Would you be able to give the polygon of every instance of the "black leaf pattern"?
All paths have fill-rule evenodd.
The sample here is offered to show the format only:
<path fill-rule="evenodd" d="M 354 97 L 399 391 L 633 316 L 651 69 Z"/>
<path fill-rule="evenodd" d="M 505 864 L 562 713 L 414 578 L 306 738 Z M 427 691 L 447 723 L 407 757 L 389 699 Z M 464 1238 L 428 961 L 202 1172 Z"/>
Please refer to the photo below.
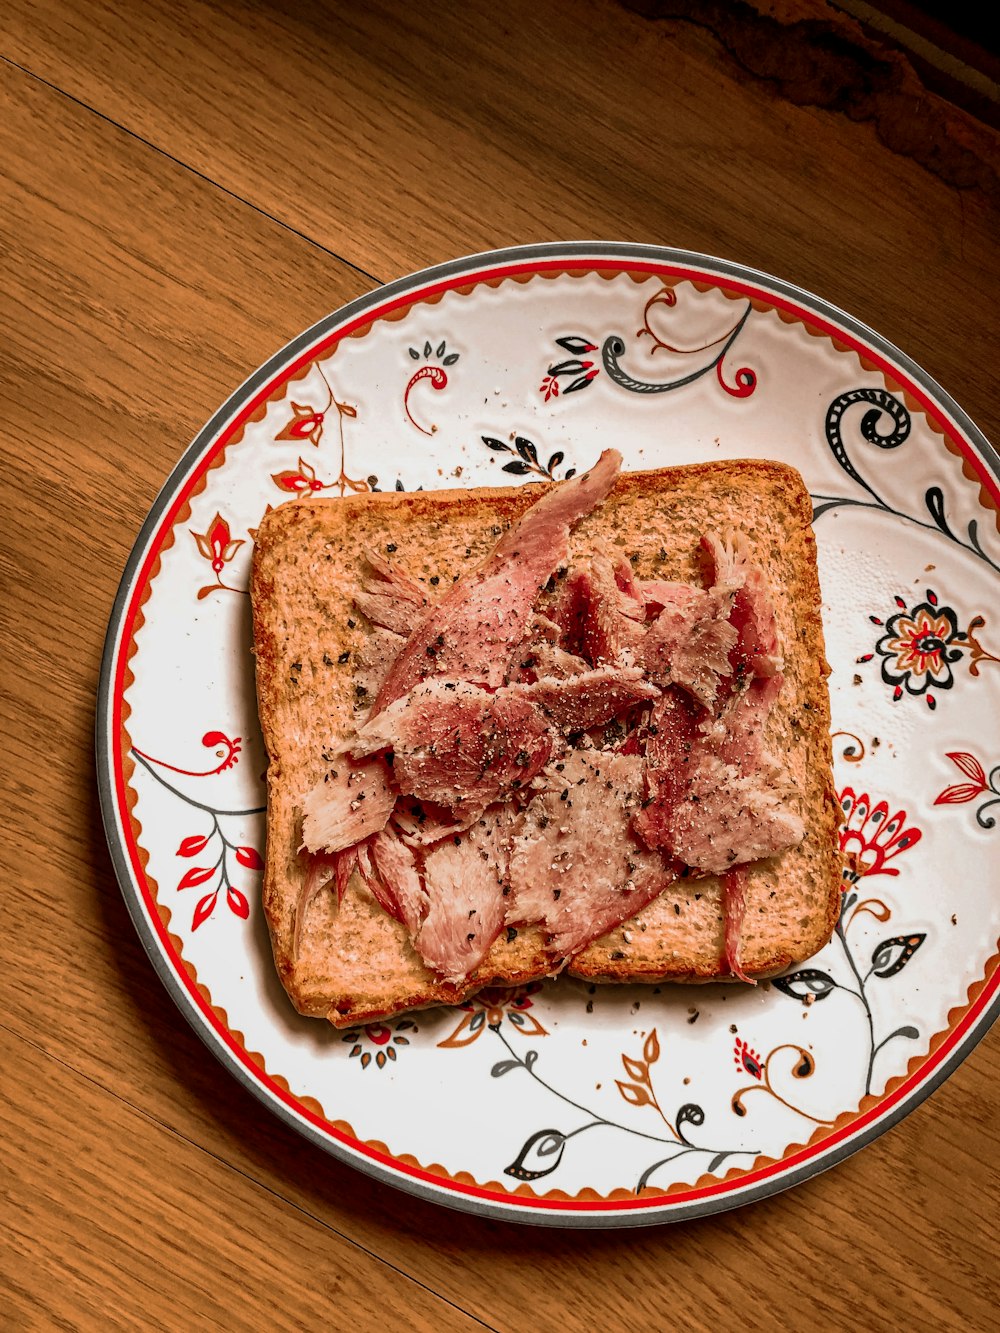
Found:
<path fill-rule="evenodd" d="M 522 476 L 528 474 L 531 470 L 528 464 L 520 460 L 515 460 L 503 466 L 503 471 L 516 475 Z"/>
<path fill-rule="evenodd" d="M 491 1070 L 491 1076 L 494 1078 L 500 1078 L 515 1069 L 524 1067 L 522 1062 L 517 1059 L 507 1059 L 494 1064 Z"/>
<path fill-rule="evenodd" d="M 575 356 L 580 356 L 588 352 L 596 351 L 596 344 L 581 336 L 571 335 L 555 339 L 557 344 Z"/>
<path fill-rule="evenodd" d="M 493 437 L 481 436 L 484 444 L 493 451 L 502 452 L 512 452 L 508 444 Z"/>
<path fill-rule="evenodd" d="M 950 537 L 954 536 L 945 517 L 945 503 L 942 488 L 933 485 L 925 492 L 925 502 L 927 509 L 938 528 L 946 535 Z"/>
<path fill-rule="evenodd" d="M 535 1180 L 550 1174 L 558 1168 L 562 1157 L 566 1142 L 566 1135 L 556 1129 L 546 1129 L 535 1133 L 526 1141 L 514 1162 L 504 1169 L 506 1174 L 523 1181 Z"/>
<path fill-rule="evenodd" d="M 450 366 L 454 364 L 459 360 L 459 353 L 452 353 L 445 357 L 444 356 L 443 365 Z"/>
<path fill-rule="evenodd" d="M 556 451 L 550 458 L 548 462 L 547 471 L 551 474 L 557 466 L 558 466 L 564 461 L 564 453 L 561 451 Z"/>
<path fill-rule="evenodd" d="M 521 436 L 516 436 L 515 441 L 515 447 L 521 458 L 530 463 L 537 464 L 538 460 L 537 449 L 533 442 L 525 437 Z"/>
<path fill-rule="evenodd" d="M 771 980 L 771 984 L 786 995 L 801 1000 L 811 995 L 815 1001 L 825 999 L 838 985 L 827 973 L 815 968 L 806 968 Z"/>
<path fill-rule="evenodd" d="M 916 933 L 906 936 L 892 937 L 881 942 L 875 949 L 872 955 L 872 970 L 875 976 L 885 979 L 894 975 L 904 968 L 927 937 L 925 933 Z"/>

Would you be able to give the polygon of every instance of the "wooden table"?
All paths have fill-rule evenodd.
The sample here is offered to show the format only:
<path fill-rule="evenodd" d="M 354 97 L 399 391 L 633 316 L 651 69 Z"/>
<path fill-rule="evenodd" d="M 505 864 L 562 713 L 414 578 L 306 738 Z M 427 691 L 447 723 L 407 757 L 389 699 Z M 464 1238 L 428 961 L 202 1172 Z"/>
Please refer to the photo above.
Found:
<path fill-rule="evenodd" d="M 734 259 L 799 283 L 875 327 L 938 379 L 992 439 L 999 438 L 996 134 L 928 94 L 937 147 L 887 134 L 883 113 L 900 90 L 869 83 L 861 118 L 791 100 L 844 54 L 796 22 L 822 10 L 863 53 L 867 37 L 820 1 L 777 6 L 800 78 L 787 86 L 758 79 L 734 58 L 723 6 L 673 6 L 705 21 L 647 18 L 608 0 L 576 5 L 514 0 L 502 6 L 94 0 L 10 0 L 2 21 L 2 339 L 5 808 L 2 1003 L 2 1326 L 17 1328 L 373 1328 L 470 1329 L 987 1328 L 1000 1293 L 996 1231 L 1000 1041 L 992 1033 L 930 1101 L 874 1146 L 805 1185 L 750 1208 L 689 1224 L 620 1233 L 543 1231 L 481 1220 L 421 1203 L 325 1157 L 264 1111 L 209 1055 L 166 996 L 129 921 L 106 851 L 95 790 L 92 733 L 103 636 L 120 573 L 147 508 L 189 439 L 244 376 L 309 323 L 380 282 L 458 254 L 523 241 L 598 237 L 662 243 Z"/>

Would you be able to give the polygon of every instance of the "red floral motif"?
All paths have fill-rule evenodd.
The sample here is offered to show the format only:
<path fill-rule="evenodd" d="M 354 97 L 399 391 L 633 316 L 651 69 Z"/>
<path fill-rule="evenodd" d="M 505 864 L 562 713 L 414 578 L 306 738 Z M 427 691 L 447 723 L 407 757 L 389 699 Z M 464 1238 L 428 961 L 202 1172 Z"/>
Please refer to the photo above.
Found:
<path fill-rule="evenodd" d="M 272 475 L 272 479 L 279 488 L 286 492 L 297 496 L 313 493 L 332 488 L 335 483 L 326 483 L 318 480 L 315 468 L 300 457 L 298 461 L 298 470 L 286 470 Z"/>
<path fill-rule="evenodd" d="M 182 837 L 174 855 L 186 859 L 198 857 L 207 852 L 209 859 L 215 857 L 211 864 L 190 866 L 181 876 L 176 886 L 178 892 L 212 883 L 213 887 L 197 901 L 192 914 L 192 930 L 196 930 L 211 917 L 220 894 L 224 889 L 226 904 L 231 913 L 246 921 L 250 914 L 250 901 L 246 894 L 231 882 L 230 856 L 244 871 L 259 872 L 263 870 L 263 859 L 255 847 L 230 841 L 223 830 L 222 820 L 231 817 L 245 817 L 263 813 L 263 808 L 232 810 L 224 810 L 194 799 L 166 779 L 161 770 L 197 778 L 213 777 L 230 769 L 237 763 L 241 745 L 241 738 L 230 738 L 220 731 L 208 731 L 202 738 L 203 746 L 216 748 L 217 765 L 207 770 L 193 770 L 170 764 L 133 747 L 131 755 L 155 781 L 197 813 L 200 820 L 207 816 L 212 822 L 207 832 L 192 833 Z"/>
<path fill-rule="evenodd" d="M 505 1022 L 523 1037 L 544 1036 L 549 1033 L 534 1015 L 527 1013 L 532 1007 L 530 996 L 540 989 L 540 983 L 532 983 L 526 986 L 510 990 L 493 987 L 486 987 L 459 1008 L 464 1015 L 451 1035 L 437 1044 L 441 1048 L 456 1048 L 470 1045 L 490 1028 L 499 1030 Z"/>
<path fill-rule="evenodd" d="M 737 1037 L 734 1046 L 734 1060 L 737 1068 L 749 1074 L 759 1081 L 763 1079 L 763 1066 L 760 1055 L 744 1041 Z"/>
<path fill-rule="evenodd" d="M 309 494 L 319 490 L 336 488 L 342 496 L 349 490 L 356 492 L 369 491 L 371 483 L 347 476 L 345 457 L 344 419 L 357 419 L 357 408 L 337 399 L 330 382 L 319 364 L 313 366 L 326 391 L 326 402 L 321 407 L 306 403 L 290 402 L 292 416 L 274 436 L 275 441 L 309 441 L 315 448 L 320 445 L 331 407 L 336 409 L 339 438 L 339 475 L 332 483 L 317 482 L 315 470 L 298 459 L 298 471 L 286 470 L 272 475 L 272 479 L 282 490 L 295 495 Z"/>
<path fill-rule="evenodd" d="M 1000 802 L 1000 763 L 988 774 L 980 761 L 970 752 L 948 752 L 947 756 L 970 781 L 947 786 L 935 799 L 934 805 L 968 803 L 988 792 L 991 797 L 981 804 L 976 813 L 977 822 L 985 829 L 992 829 L 996 824 L 996 817 L 985 815 L 986 810 Z"/>
<path fill-rule="evenodd" d="M 293 416 L 275 436 L 275 440 L 307 440 L 318 448 L 323 432 L 325 417 L 325 410 L 318 410 L 306 405 L 290 402 Z"/>
<path fill-rule="evenodd" d="M 384 1069 L 389 1062 L 396 1061 L 399 1048 L 410 1044 L 410 1037 L 404 1034 L 418 1032 L 416 1022 L 404 1018 L 392 1026 L 382 1023 L 375 1023 L 351 1028 L 343 1034 L 341 1040 L 353 1045 L 349 1053 L 350 1058 L 358 1058 L 362 1069 L 367 1069 L 374 1059 L 375 1068 Z"/>
<path fill-rule="evenodd" d="M 223 732 L 214 730 L 204 733 L 201 744 L 207 748 L 217 747 L 216 756 L 220 762 L 215 766 L 207 770 L 192 770 L 172 765 L 160 759 L 155 758 L 134 747 L 135 754 L 159 767 L 185 776 L 198 777 L 208 777 L 227 771 L 237 764 L 241 748 L 242 737 L 228 738 Z"/>
<path fill-rule="evenodd" d="M 883 800 L 873 803 L 867 793 L 856 794 L 853 788 L 848 786 L 843 789 L 839 796 L 844 815 L 839 837 L 841 849 L 852 858 L 853 867 L 846 875 L 847 884 L 855 883 L 863 876 L 881 874 L 898 876 L 898 869 L 886 863 L 917 843 L 923 835 L 919 829 L 906 826 L 907 814 L 902 809 L 890 816 L 887 802 Z"/>
<path fill-rule="evenodd" d="M 972 781 L 964 784 L 957 784 L 946 788 L 935 799 L 935 804 L 947 804 L 964 803 L 972 800 L 988 788 L 987 775 L 981 763 L 969 752 L 948 752 L 946 756 Z"/>
<path fill-rule="evenodd" d="M 232 539 L 229 523 L 217 512 L 205 533 L 197 533 L 191 530 L 200 554 L 209 562 L 216 577 L 216 582 L 201 588 L 197 595 L 200 600 L 217 590 L 241 592 L 246 590 L 233 587 L 222 580 L 221 576 L 226 566 L 245 543 L 245 539 Z"/>

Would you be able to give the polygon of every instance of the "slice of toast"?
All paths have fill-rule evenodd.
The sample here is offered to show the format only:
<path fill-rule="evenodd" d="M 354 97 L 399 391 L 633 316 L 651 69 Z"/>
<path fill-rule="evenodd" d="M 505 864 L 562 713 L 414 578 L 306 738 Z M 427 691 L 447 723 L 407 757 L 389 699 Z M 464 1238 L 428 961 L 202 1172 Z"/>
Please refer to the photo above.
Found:
<path fill-rule="evenodd" d="M 301 848 L 301 799 L 322 777 L 330 747 L 362 721 L 371 701 L 355 670 L 373 628 L 353 605 L 367 549 L 385 552 L 431 593 L 475 568 L 491 552 L 499 537 L 544 491 L 536 485 L 512 488 L 378 494 L 293 501 L 266 515 L 257 532 L 251 581 L 259 715 L 269 757 L 266 865 L 262 898 L 279 976 L 297 1009 L 343 1027 L 430 1005 L 459 1002 L 485 985 L 515 986 L 545 976 L 557 966 L 538 927 L 507 929 L 463 986 L 445 983 L 428 970 L 412 947 L 404 927 L 383 911 L 355 874 L 339 906 L 332 890 L 316 894 L 296 937 L 296 907 L 309 864 Z M 766 741 L 785 763 L 808 831 L 799 846 L 749 867 L 740 950 L 745 973 L 765 977 L 814 954 L 831 935 L 839 907 L 841 864 L 837 835 L 840 813 L 833 785 L 827 676 L 810 498 L 797 471 L 767 461 L 734 461 L 622 474 L 605 502 L 578 525 L 571 537 L 571 559 L 600 550 L 630 560 L 637 577 L 702 582 L 699 543 L 704 532 L 736 529 L 769 582 L 777 619 L 786 682 L 766 723 Z M 705 981 L 725 978 L 725 908 L 722 881 L 715 877 L 680 878 L 629 921 L 588 945 L 568 964 L 570 973 L 595 982 Z"/>

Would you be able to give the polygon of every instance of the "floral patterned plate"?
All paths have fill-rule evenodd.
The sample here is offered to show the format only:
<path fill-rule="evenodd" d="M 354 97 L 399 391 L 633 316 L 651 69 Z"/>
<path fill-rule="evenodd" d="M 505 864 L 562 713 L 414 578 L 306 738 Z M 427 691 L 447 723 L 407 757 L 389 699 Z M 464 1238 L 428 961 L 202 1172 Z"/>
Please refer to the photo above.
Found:
<path fill-rule="evenodd" d="M 573 1226 L 640 1225 L 719 1211 L 786 1188 L 843 1159 L 905 1116 L 956 1067 L 997 1015 L 1000 827 L 1000 563 L 998 459 L 971 421 L 914 363 L 855 320 L 788 284 L 719 260 L 654 247 L 579 243 L 508 250 L 457 261 L 376 290 L 307 331 L 249 378 L 188 449 L 153 508 L 129 562 L 109 627 L 98 714 L 99 777 L 107 834 L 131 916 L 172 998 L 212 1050 L 266 1105 L 322 1148 L 376 1177 L 432 1200 L 499 1218 Z M 815 499 L 844 845 L 859 855 L 834 938 L 817 957 L 762 986 L 594 988 L 568 978 L 343 1032 L 295 1015 L 276 979 L 260 905 L 265 759 L 256 723 L 247 588 L 253 529 L 268 507 L 306 495 L 567 478 L 614 442 L 631 468 L 752 455 L 797 464 Z"/>

